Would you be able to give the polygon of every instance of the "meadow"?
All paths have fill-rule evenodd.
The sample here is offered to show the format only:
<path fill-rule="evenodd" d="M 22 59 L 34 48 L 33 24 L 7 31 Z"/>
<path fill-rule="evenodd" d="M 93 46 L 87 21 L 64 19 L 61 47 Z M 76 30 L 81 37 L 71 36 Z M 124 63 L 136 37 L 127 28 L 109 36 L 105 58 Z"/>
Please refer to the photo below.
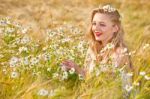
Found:
<path fill-rule="evenodd" d="M 132 86 L 128 86 L 124 89 L 131 94 L 129 99 L 150 99 L 150 27 L 150 23 L 149 14 L 150 4 L 149 0 L 81 0 L 19 0 L 0 0 L 0 98 L 3 99 L 123 99 L 123 92 L 119 90 L 121 90 L 121 81 L 119 77 L 119 70 L 116 70 L 116 76 L 114 81 L 114 77 L 109 77 L 109 74 L 105 73 L 101 73 L 100 71 L 96 70 L 88 79 L 84 79 L 81 75 L 76 74 L 74 68 L 66 72 L 61 66 L 61 62 L 66 59 L 72 60 L 82 67 L 83 65 L 88 45 L 84 35 L 87 31 L 89 27 L 90 21 L 90 16 L 92 9 L 99 6 L 101 4 L 111 4 L 117 8 L 121 14 L 122 18 L 122 22 L 125 32 L 124 38 L 127 45 L 130 51 L 129 54 L 131 57 L 135 71 L 130 73 L 126 76 L 133 76 L 133 81 Z"/>

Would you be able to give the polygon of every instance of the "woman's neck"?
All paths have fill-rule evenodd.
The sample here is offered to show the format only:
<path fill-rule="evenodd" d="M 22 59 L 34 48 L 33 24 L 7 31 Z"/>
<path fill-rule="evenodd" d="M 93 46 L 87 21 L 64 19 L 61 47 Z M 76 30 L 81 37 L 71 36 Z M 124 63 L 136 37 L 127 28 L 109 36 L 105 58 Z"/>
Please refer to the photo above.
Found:
<path fill-rule="evenodd" d="M 105 41 L 101 41 L 102 43 L 103 48 L 104 47 L 111 41 L 109 40 L 103 40 Z"/>

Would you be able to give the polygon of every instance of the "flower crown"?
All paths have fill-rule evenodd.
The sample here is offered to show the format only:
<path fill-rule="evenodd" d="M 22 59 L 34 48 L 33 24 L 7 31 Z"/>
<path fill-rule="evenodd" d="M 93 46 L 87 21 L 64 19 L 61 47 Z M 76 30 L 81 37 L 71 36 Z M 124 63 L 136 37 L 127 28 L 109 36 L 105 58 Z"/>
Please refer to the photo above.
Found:
<path fill-rule="evenodd" d="M 115 8 L 110 5 L 106 5 L 101 8 L 106 12 L 115 12 L 117 10 Z M 100 5 L 99 8 L 101 9 Z"/>

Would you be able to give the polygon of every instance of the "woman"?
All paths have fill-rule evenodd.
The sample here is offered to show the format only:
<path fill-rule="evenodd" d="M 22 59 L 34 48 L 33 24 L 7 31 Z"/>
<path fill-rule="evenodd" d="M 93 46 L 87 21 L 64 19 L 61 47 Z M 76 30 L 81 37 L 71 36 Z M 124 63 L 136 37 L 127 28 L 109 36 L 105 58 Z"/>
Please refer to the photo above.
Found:
<path fill-rule="evenodd" d="M 84 69 L 82 69 L 72 61 L 71 60 L 67 60 L 63 62 L 63 65 L 66 69 L 75 68 L 76 72 L 86 77 L 92 73 L 97 66 L 98 65 L 101 70 L 101 71 L 110 72 L 109 68 L 105 67 L 109 65 L 102 65 L 105 64 L 109 64 L 111 59 L 111 63 L 113 67 L 110 69 L 118 68 L 122 71 L 121 74 L 123 85 L 123 87 L 131 85 L 131 79 L 125 75 L 127 75 L 127 72 L 133 72 L 133 70 L 128 52 L 127 48 L 124 43 L 123 36 L 124 32 L 122 27 L 120 17 L 121 17 L 119 13 L 116 9 L 109 5 L 104 5 L 106 6 L 100 7 L 98 8 L 93 10 L 91 18 L 91 24 L 89 32 L 86 34 L 86 38 L 87 36 L 89 42 L 89 46 L 85 60 L 84 67 Z M 113 71 L 114 70 L 110 71 L 113 72 Z"/>

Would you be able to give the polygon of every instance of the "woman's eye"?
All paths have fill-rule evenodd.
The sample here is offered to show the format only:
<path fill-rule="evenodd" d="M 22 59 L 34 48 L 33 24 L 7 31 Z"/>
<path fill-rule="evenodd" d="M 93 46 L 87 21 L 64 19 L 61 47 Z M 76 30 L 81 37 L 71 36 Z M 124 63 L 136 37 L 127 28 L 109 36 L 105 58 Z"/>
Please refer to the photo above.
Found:
<path fill-rule="evenodd" d="M 107 26 L 104 24 L 100 24 L 100 26 Z"/>
<path fill-rule="evenodd" d="M 94 22 L 92 22 L 92 25 L 96 25 L 96 23 Z"/>

